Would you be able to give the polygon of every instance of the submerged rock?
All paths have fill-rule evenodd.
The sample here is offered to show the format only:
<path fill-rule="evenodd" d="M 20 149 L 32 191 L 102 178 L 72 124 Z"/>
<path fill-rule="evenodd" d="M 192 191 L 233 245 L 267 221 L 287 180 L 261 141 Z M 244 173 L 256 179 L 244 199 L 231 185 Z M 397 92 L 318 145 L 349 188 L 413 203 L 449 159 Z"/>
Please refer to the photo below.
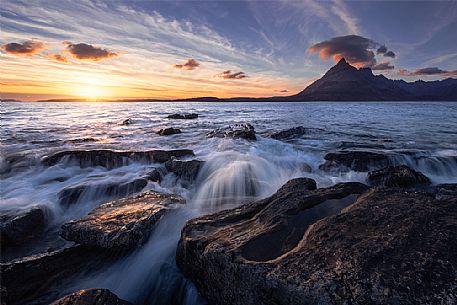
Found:
<path fill-rule="evenodd" d="M 326 154 L 324 158 L 326 162 L 318 167 L 323 170 L 345 170 L 349 169 L 351 170 L 364 172 L 374 168 L 374 167 L 378 168 L 383 167 L 389 165 L 389 160 L 388 156 L 383 154 L 367 151 L 338 151 L 340 152 L 330 153 Z"/>
<path fill-rule="evenodd" d="M 53 286 L 71 277 L 92 269 L 103 260 L 108 261 L 102 253 L 94 249 L 90 249 L 80 246 L 71 247 L 15 260 L 11 262 L 0 264 L 3 286 L 1 299 L 8 304 L 28 304 L 27 301 L 33 299 L 47 291 Z"/>
<path fill-rule="evenodd" d="M 198 114 L 194 113 L 183 113 L 181 114 L 179 113 L 175 114 L 172 114 L 167 116 L 168 119 L 196 119 L 198 118 Z"/>
<path fill-rule="evenodd" d="M 287 129 L 271 134 L 271 138 L 275 139 L 280 140 L 288 139 L 293 137 L 302 135 L 307 133 L 307 132 L 306 128 L 302 126 L 298 126 L 293 128 Z"/>
<path fill-rule="evenodd" d="M 398 166 L 390 166 L 383 168 L 379 170 L 369 172 L 367 180 L 372 185 L 377 186 L 400 187 L 406 187 L 404 188 L 414 187 L 420 185 L 428 185 L 432 182 L 424 175 L 420 172 L 414 170 L 404 165 Z"/>
<path fill-rule="evenodd" d="M 50 156 L 47 156 L 42 159 L 42 163 L 47 166 L 53 166 L 60 162 L 65 161 L 75 162 L 81 167 L 101 166 L 110 169 L 127 165 L 132 161 L 150 163 L 163 163 L 169 160 L 173 157 L 177 158 L 187 156 L 193 156 L 194 154 L 192 150 L 184 149 L 172 150 L 167 151 L 163 150 L 139 151 L 123 151 L 101 150 L 86 150 L 64 151 L 56 153 Z"/>
<path fill-rule="evenodd" d="M 224 128 L 219 128 L 208 133 L 207 132 L 207 137 L 210 138 L 216 137 L 221 138 L 239 138 L 247 140 L 256 140 L 256 133 L 254 128 L 251 124 L 247 123 L 241 124 L 236 124 L 232 126 L 222 127 Z"/>
<path fill-rule="evenodd" d="M 61 235 L 66 239 L 87 246 L 93 246 L 118 250 L 125 251 L 140 245 L 146 241 L 157 221 L 166 213 L 175 207 L 175 204 L 185 204 L 184 199 L 175 195 L 159 193 L 151 191 L 140 195 L 110 202 L 100 205 L 83 218 L 65 223 L 62 227 Z"/>
<path fill-rule="evenodd" d="M 116 295 L 107 289 L 98 289 L 93 288 L 89 289 L 83 289 L 66 296 L 52 303 L 51 305 L 132 305 L 132 303 L 126 301 L 118 298 Z"/>
<path fill-rule="evenodd" d="M 138 192 L 142 190 L 147 184 L 147 178 L 138 178 L 132 181 L 120 183 L 103 183 L 93 184 L 89 182 L 78 184 L 78 185 L 65 188 L 58 193 L 59 203 L 61 205 L 67 207 L 77 202 L 84 194 L 93 193 L 97 194 L 97 198 L 101 196 L 111 198 L 122 197 L 130 195 Z"/>
<path fill-rule="evenodd" d="M 28 241 L 37 237 L 43 233 L 47 225 L 45 213 L 42 207 L 33 207 L 29 209 L 21 211 L 17 214 L 10 215 L 6 214 L 0 216 L 0 237 L 3 250 L 7 247 L 13 245 L 22 245 Z"/>
<path fill-rule="evenodd" d="M 156 182 L 160 182 L 166 173 L 165 169 L 159 168 L 155 168 L 150 171 L 146 173 L 146 179 L 150 181 Z"/>
<path fill-rule="evenodd" d="M 297 185 L 298 191 L 289 191 L 286 185 L 271 197 L 233 210 L 224 211 L 189 221 L 183 229 L 177 252 L 177 263 L 187 277 L 193 280 L 200 292 L 212 304 L 276 304 L 353 304 L 357 305 L 374 304 L 455 304 L 457 296 L 457 197 L 438 201 L 432 194 L 396 188 L 390 189 L 373 189 L 356 199 L 352 194 L 362 193 L 367 187 L 356 183 L 350 183 L 308 192 Z M 339 213 L 339 209 L 350 204 Z"/>
<path fill-rule="evenodd" d="M 197 176 L 200 170 L 204 163 L 204 161 L 196 160 L 188 160 L 188 161 L 172 159 L 172 160 L 166 162 L 165 165 L 167 170 L 174 173 L 177 176 L 181 178 L 190 181 L 194 181 Z"/>
<path fill-rule="evenodd" d="M 172 127 L 168 128 L 161 129 L 156 133 L 163 136 L 173 135 L 176 134 L 180 134 L 181 132 L 181 130 L 177 128 L 173 128 Z"/>
<path fill-rule="evenodd" d="M 133 124 L 133 120 L 130 118 L 126 119 L 122 122 L 122 125 L 128 125 Z"/>

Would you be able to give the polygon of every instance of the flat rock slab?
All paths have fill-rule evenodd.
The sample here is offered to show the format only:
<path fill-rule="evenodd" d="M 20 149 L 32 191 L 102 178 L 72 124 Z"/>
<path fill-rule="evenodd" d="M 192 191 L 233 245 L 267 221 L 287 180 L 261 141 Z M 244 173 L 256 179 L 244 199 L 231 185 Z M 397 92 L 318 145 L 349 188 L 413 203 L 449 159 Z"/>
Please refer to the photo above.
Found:
<path fill-rule="evenodd" d="M 206 134 L 209 139 L 215 137 L 222 138 L 239 138 L 247 140 L 251 140 L 256 141 L 256 133 L 254 128 L 251 124 L 248 123 L 236 124 L 221 128 L 216 129 Z"/>
<path fill-rule="evenodd" d="M 168 119 L 197 119 L 199 115 L 195 113 L 178 113 L 176 114 L 172 114 L 167 116 Z"/>
<path fill-rule="evenodd" d="M 193 181 L 197 177 L 200 170 L 204 164 L 204 161 L 196 160 L 179 160 L 173 159 L 165 163 L 165 166 L 168 171 L 172 172 L 181 178 L 189 181 Z"/>
<path fill-rule="evenodd" d="M 428 178 L 420 172 L 414 170 L 404 165 L 398 166 L 390 166 L 383 168 L 379 170 L 369 172 L 367 178 L 368 182 L 372 185 L 378 186 L 399 187 L 403 187 L 407 188 L 412 187 L 423 185 L 430 185 L 431 183 L 430 179 Z"/>
<path fill-rule="evenodd" d="M 150 163 L 163 163 L 169 160 L 173 157 L 177 158 L 187 156 L 193 156 L 194 154 L 192 150 L 184 149 L 178 150 L 169 150 L 133 151 L 92 150 L 86 150 L 64 151 L 43 158 L 42 163 L 47 166 L 52 166 L 64 161 L 74 162 L 81 167 L 101 166 L 110 169 L 127 165 L 132 161 Z"/>
<path fill-rule="evenodd" d="M 172 135 L 177 134 L 183 133 L 182 132 L 179 128 L 175 128 L 169 127 L 171 128 L 164 128 L 157 131 L 157 134 L 164 136 Z"/>
<path fill-rule="evenodd" d="M 335 170 L 351 170 L 358 171 L 362 172 L 371 170 L 374 168 L 379 168 L 390 165 L 390 160 L 388 156 L 384 154 L 376 152 L 366 151 L 340 151 L 336 152 L 329 153 L 324 156 L 325 162 L 319 166 L 320 169 L 328 171 Z"/>
<path fill-rule="evenodd" d="M 146 241 L 157 221 L 166 213 L 175 207 L 175 204 L 184 204 L 185 200 L 179 196 L 155 192 L 151 191 L 140 195 L 110 202 L 101 205 L 93 210 L 85 217 L 65 223 L 62 227 L 61 235 L 66 239 L 83 245 L 114 249 L 121 251 L 125 251 L 140 245 Z"/>
<path fill-rule="evenodd" d="M 341 184 L 331 188 L 305 192 L 296 185 L 295 190 L 285 187 L 269 198 L 231 210 L 191 220 L 183 229 L 177 252 L 177 263 L 186 276 L 194 282 L 202 295 L 207 298 L 210 304 L 261 304 L 265 305 L 298 304 L 353 304 L 357 305 L 374 304 L 438 304 L 454 305 L 457 297 L 457 196 L 438 198 L 432 193 L 398 188 L 375 188 L 367 191 L 351 204 L 350 194 L 356 192 L 355 185 Z M 310 222 L 322 204 L 327 205 L 324 211 L 334 205 L 339 208 L 346 205 L 339 214 L 337 209 L 314 223 Z M 342 205 L 339 201 L 328 202 L 340 198 L 349 202 Z M 303 227 L 304 222 L 310 223 L 307 227 Z"/>
<path fill-rule="evenodd" d="M 284 140 L 303 135 L 307 133 L 307 129 L 305 127 L 301 126 L 297 126 L 297 127 L 292 128 L 279 131 L 272 134 L 271 133 L 271 138 L 278 140 Z"/>
<path fill-rule="evenodd" d="M 107 289 L 97 289 L 94 288 L 90 289 L 83 289 L 66 296 L 50 304 L 53 305 L 132 305 L 132 303 L 126 301 L 118 298 L 116 295 Z"/>

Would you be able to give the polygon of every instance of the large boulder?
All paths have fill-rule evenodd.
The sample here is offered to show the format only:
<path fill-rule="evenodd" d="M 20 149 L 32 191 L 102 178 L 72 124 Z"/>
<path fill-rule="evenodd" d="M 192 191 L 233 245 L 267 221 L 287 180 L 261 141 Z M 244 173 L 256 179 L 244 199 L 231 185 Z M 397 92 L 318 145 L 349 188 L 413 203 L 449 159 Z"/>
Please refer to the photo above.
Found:
<path fill-rule="evenodd" d="M 155 192 L 150 191 L 136 196 L 110 202 L 100 205 L 83 218 L 65 223 L 62 227 L 61 235 L 66 239 L 87 246 L 92 246 L 123 251 L 129 250 L 146 242 L 157 221 L 167 212 L 176 207 L 176 204 L 181 204 L 185 203 L 184 199 L 175 195 Z"/>
<path fill-rule="evenodd" d="M 173 159 L 166 162 L 165 166 L 168 171 L 173 172 L 177 176 L 181 178 L 192 182 L 197 176 L 205 161 L 195 160 L 181 160 Z"/>
<path fill-rule="evenodd" d="M 390 166 L 383 168 L 379 170 L 369 172 L 367 179 L 370 184 L 376 186 L 401 187 L 407 188 L 422 185 L 427 185 L 431 184 L 430 180 L 424 175 L 420 172 L 414 170 L 404 165 L 398 166 Z"/>
<path fill-rule="evenodd" d="M 297 126 L 292 128 L 279 131 L 272 134 L 271 133 L 271 138 L 278 140 L 285 140 L 293 137 L 300 136 L 307 133 L 307 129 L 305 127 L 301 126 Z"/>
<path fill-rule="evenodd" d="M 1 299 L 8 304 L 29 304 L 27 301 L 40 296 L 58 283 L 89 270 L 100 267 L 100 261 L 109 262 L 109 258 L 103 253 L 95 249 L 90 249 L 79 245 L 70 247 L 46 253 L 30 256 L 5 263 L 0 264 L 2 281 L 2 294 Z"/>
<path fill-rule="evenodd" d="M 172 114 L 167 116 L 168 119 L 196 119 L 198 118 L 198 114 L 194 113 L 175 113 L 177 114 Z"/>
<path fill-rule="evenodd" d="M 86 194 L 97 194 L 98 197 L 102 196 L 110 198 L 119 198 L 127 196 L 138 192 L 142 190 L 147 184 L 147 177 L 143 178 L 138 178 L 128 182 L 118 183 L 99 183 L 93 184 L 85 182 L 72 186 L 65 188 L 58 193 L 59 204 L 65 207 L 72 205 L 75 203 Z"/>
<path fill-rule="evenodd" d="M 126 301 L 118 298 L 116 295 L 107 289 L 98 289 L 93 288 L 89 289 L 83 289 L 66 296 L 52 303 L 51 305 L 132 305 L 132 303 Z"/>
<path fill-rule="evenodd" d="M 221 128 L 216 129 L 206 134 L 209 139 L 215 137 L 222 138 L 239 138 L 247 140 L 251 140 L 256 141 L 256 133 L 254 128 L 251 124 L 247 123 L 241 124 L 236 124 Z"/>
<path fill-rule="evenodd" d="M 178 134 L 182 133 L 180 129 L 171 127 L 167 128 L 164 128 L 157 131 L 157 134 L 164 136 L 172 135 L 177 134 Z"/>
<path fill-rule="evenodd" d="M 45 212 L 43 207 L 33 207 L 26 210 L 19 211 L 18 213 L 6 213 L 0 216 L 0 239 L 3 250 L 12 245 L 22 245 L 28 241 L 37 237 L 43 233 L 47 225 Z"/>
<path fill-rule="evenodd" d="M 42 163 L 47 166 L 52 166 L 63 161 L 68 161 L 76 163 L 81 167 L 101 166 L 110 169 L 127 165 L 132 161 L 150 163 L 163 163 L 174 157 L 176 158 L 195 155 L 192 150 L 184 149 L 172 150 L 167 151 L 163 150 L 139 151 L 123 151 L 101 150 L 86 150 L 64 151 L 56 153 L 50 156 L 47 156 L 42 159 Z"/>
<path fill-rule="evenodd" d="M 337 151 L 339 152 L 329 153 L 324 156 L 325 162 L 319 166 L 319 169 L 328 171 L 331 170 L 351 170 L 363 172 L 368 171 L 374 168 L 378 168 L 383 167 L 389 165 L 390 161 L 389 157 L 387 155 L 380 153 L 368 151 Z"/>
<path fill-rule="evenodd" d="M 177 261 L 179 266 L 211 304 L 289 304 L 353 304 L 357 305 L 368 304 L 455 304 L 457 297 L 457 197 L 439 200 L 432 194 L 419 191 L 396 188 L 372 189 L 356 199 L 349 194 L 362 192 L 366 188 L 362 186 L 355 190 L 355 184 L 341 184 L 330 188 L 298 193 L 279 191 L 270 198 L 232 210 L 226 211 L 192 220 L 183 229 L 177 252 Z M 350 204 L 339 213 L 339 209 Z M 343 198 L 343 203 L 336 198 Z"/>

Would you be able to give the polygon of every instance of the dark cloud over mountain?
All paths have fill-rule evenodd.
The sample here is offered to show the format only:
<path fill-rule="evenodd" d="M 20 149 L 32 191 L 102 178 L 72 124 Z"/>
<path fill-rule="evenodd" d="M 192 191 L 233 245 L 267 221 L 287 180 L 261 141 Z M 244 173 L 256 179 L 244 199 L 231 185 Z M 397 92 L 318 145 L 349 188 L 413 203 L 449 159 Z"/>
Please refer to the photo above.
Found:
<path fill-rule="evenodd" d="M 457 76 L 457 70 L 444 70 L 437 67 L 429 67 L 425 68 L 418 69 L 411 71 L 404 69 L 400 69 L 399 71 L 399 75 L 404 76 L 418 76 L 431 75 L 452 76 Z"/>
<path fill-rule="evenodd" d="M 2 45 L 2 48 L 5 52 L 17 55 L 31 55 L 39 52 L 45 48 L 45 44 L 42 42 L 37 41 L 33 40 L 29 40 L 22 43 L 17 43 L 15 42 L 9 43 Z"/>
<path fill-rule="evenodd" d="M 370 68 L 373 70 L 393 70 L 394 68 L 394 66 L 389 62 L 385 62 L 378 64 Z"/>
<path fill-rule="evenodd" d="M 80 43 L 74 44 L 70 42 L 65 42 L 67 45 L 66 49 L 73 57 L 78 59 L 85 60 L 99 61 L 112 58 L 120 55 L 119 53 L 113 52 L 103 48 L 84 43 Z"/>
<path fill-rule="evenodd" d="M 174 67 L 178 69 L 187 70 L 193 70 L 197 68 L 200 64 L 194 59 L 189 59 L 183 64 L 175 64 Z"/>
<path fill-rule="evenodd" d="M 345 58 L 349 63 L 359 68 L 362 67 L 368 67 L 372 68 L 377 66 L 376 54 L 393 58 L 395 57 L 395 53 L 389 50 L 385 45 L 381 45 L 373 40 L 357 35 L 348 35 L 333 38 L 316 44 L 308 48 L 309 53 L 318 53 L 321 58 L 325 60 L 331 58 L 337 63 L 341 58 Z"/>

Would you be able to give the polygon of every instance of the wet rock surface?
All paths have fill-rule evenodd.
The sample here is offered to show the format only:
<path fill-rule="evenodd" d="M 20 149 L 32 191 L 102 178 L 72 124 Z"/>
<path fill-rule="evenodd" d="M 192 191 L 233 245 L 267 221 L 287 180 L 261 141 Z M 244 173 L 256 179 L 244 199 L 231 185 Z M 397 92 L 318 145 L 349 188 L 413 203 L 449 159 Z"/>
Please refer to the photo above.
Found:
<path fill-rule="evenodd" d="M 51 305 L 132 305 L 132 303 L 126 301 L 118 298 L 116 295 L 107 289 L 97 289 L 94 288 L 90 289 L 83 289 L 66 296 L 52 303 Z"/>
<path fill-rule="evenodd" d="M 367 151 L 337 151 L 339 152 L 330 153 L 326 154 L 324 158 L 326 162 L 318 167 L 323 170 L 329 171 L 334 170 L 351 170 L 365 172 L 363 171 L 368 171 L 374 168 L 378 168 L 390 165 L 390 161 L 388 156 L 384 154 L 375 152 Z"/>
<path fill-rule="evenodd" d="M 279 140 L 284 140 L 299 136 L 300 136 L 307 133 L 307 131 L 305 127 L 301 126 L 298 126 L 293 128 L 287 129 L 271 134 L 271 138 Z"/>
<path fill-rule="evenodd" d="M 216 129 L 206 134 L 209 139 L 215 137 L 222 138 L 239 138 L 247 140 L 251 140 L 256 141 L 256 133 L 254 128 L 251 124 L 247 123 L 241 124 L 236 124 L 221 128 Z"/>
<path fill-rule="evenodd" d="M 44 208 L 40 207 L 32 207 L 32 208 L 22 211 L 17 214 L 10 215 L 6 214 L 0 216 L 0 237 L 2 249 L 4 251 L 6 247 L 23 244 L 41 235 L 47 226 L 47 223 Z"/>
<path fill-rule="evenodd" d="M 368 188 L 358 183 L 342 183 L 326 189 L 309 190 L 301 184 L 291 181 L 269 198 L 234 209 L 190 220 L 183 229 L 177 252 L 177 263 L 186 276 L 193 280 L 199 290 L 211 304 L 445 304 L 454 304 L 457 297 L 457 226 L 457 196 L 439 198 L 432 193 L 396 188 L 375 188 L 362 193 Z M 335 208 L 324 215 L 317 208 L 325 204 L 325 209 Z"/>
<path fill-rule="evenodd" d="M 369 184 L 376 186 L 401 187 L 407 188 L 412 187 L 423 185 L 427 185 L 431 184 L 430 179 L 421 173 L 410 168 L 404 165 L 398 166 L 390 166 L 383 168 L 379 170 L 369 172 L 367 180 L 368 180 Z"/>
<path fill-rule="evenodd" d="M 109 262 L 109 259 L 101 252 L 97 250 L 80 246 L 74 246 L 42 254 L 35 255 L 0 264 L 2 279 L 2 300 L 9 304 L 30 304 L 29 301 L 36 298 L 56 285 L 69 278 L 88 271 L 99 266 L 99 261 Z M 50 302 L 42 302 L 46 304 Z"/>
<path fill-rule="evenodd" d="M 168 119 L 197 119 L 199 115 L 195 113 L 175 113 L 177 114 L 172 114 L 167 116 Z"/>
<path fill-rule="evenodd" d="M 128 125 L 133 124 L 133 120 L 130 118 L 126 119 L 122 122 L 122 125 Z"/>
<path fill-rule="evenodd" d="M 166 162 L 165 166 L 168 171 L 173 172 L 177 176 L 181 178 L 192 182 L 197 176 L 205 161 L 195 160 L 179 160 L 173 159 Z"/>
<path fill-rule="evenodd" d="M 177 128 L 173 128 L 171 127 L 169 128 L 159 129 L 161 130 L 157 131 L 157 134 L 164 136 L 172 135 L 177 134 L 179 134 L 183 132 L 179 129 Z"/>
<path fill-rule="evenodd" d="M 84 196 L 84 194 L 92 193 L 96 193 L 98 197 L 118 198 L 127 196 L 138 192 L 142 190 L 147 184 L 147 177 L 145 178 L 138 178 L 133 180 L 129 182 L 117 183 L 109 183 L 103 184 L 99 183 L 94 184 L 89 182 L 80 184 L 75 186 L 68 187 L 64 189 L 58 193 L 59 203 L 62 206 L 66 207 L 70 206 L 74 204 Z"/>
<path fill-rule="evenodd" d="M 42 163 L 47 166 L 53 166 L 60 162 L 65 161 L 75 162 L 77 164 L 81 167 L 101 166 L 110 169 L 123 166 L 129 164 L 129 161 L 152 163 L 163 163 L 169 160 L 173 157 L 177 158 L 187 156 L 194 156 L 193 150 L 183 149 L 178 150 L 168 150 L 132 151 L 93 150 L 86 150 L 64 151 L 56 153 L 50 156 L 47 156 L 42 159 Z"/>
<path fill-rule="evenodd" d="M 110 202 L 101 205 L 93 210 L 85 217 L 65 223 L 62 227 L 61 235 L 66 239 L 83 245 L 114 249 L 115 250 L 125 251 L 140 245 L 146 241 L 158 220 L 166 213 L 173 209 L 175 204 L 185 204 L 184 199 L 175 195 L 159 193 L 150 191 L 136 196 Z"/>

